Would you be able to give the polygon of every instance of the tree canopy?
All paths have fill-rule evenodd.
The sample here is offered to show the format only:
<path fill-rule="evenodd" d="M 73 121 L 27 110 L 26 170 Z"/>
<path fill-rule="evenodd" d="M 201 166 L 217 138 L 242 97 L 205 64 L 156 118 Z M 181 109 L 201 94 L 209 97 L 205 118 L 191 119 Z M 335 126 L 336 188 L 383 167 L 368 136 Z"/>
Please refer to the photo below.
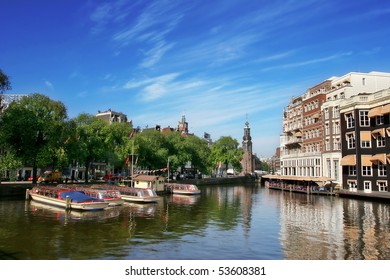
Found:
<path fill-rule="evenodd" d="M 6 75 L 0 68 L 0 94 L 7 90 L 10 90 L 11 88 L 11 84 L 8 75 Z"/>
<path fill-rule="evenodd" d="M 239 146 L 237 140 L 230 137 L 222 137 L 210 146 L 206 140 L 193 135 L 183 136 L 180 132 L 174 131 L 164 133 L 154 130 L 134 130 L 129 123 L 116 123 L 110 124 L 95 116 L 83 113 L 72 119 L 68 119 L 66 108 L 62 102 L 51 100 L 48 96 L 36 93 L 24 97 L 11 103 L 8 109 L 0 114 L 0 148 L 5 150 L 0 161 L 0 170 L 5 170 L 9 168 L 19 168 L 23 166 L 33 166 L 33 182 L 35 182 L 38 168 L 64 169 L 70 165 L 75 166 L 84 166 L 86 173 L 85 178 L 88 183 L 91 162 L 105 162 L 118 172 L 130 167 L 126 159 L 134 154 L 133 161 L 140 170 L 157 170 L 166 168 L 169 160 L 171 171 L 175 171 L 190 164 L 195 169 L 204 174 L 210 174 L 220 162 L 228 167 L 233 166 L 237 171 L 241 170 L 240 162 L 242 158 L 242 150 Z"/>
<path fill-rule="evenodd" d="M 64 124 L 67 117 L 66 109 L 62 102 L 52 100 L 44 95 L 36 93 L 25 97 L 17 101 L 11 103 L 8 109 L 3 112 L 0 121 L 0 137 L 3 143 L 9 150 L 26 163 L 30 163 L 33 168 L 33 179 L 36 180 L 37 169 L 37 165 L 48 165 L 50 161 L 55 164 L 57 157 L 61 153 L 57 153 L 59 149 L 62 149 Z"/>
<path fill-rule="evenodd" d="M 224 164 L 227 170 L 230 164 L 236 170 L 241 171 L 242 168 L 240 162 L 242 158 L 243 152 L 242 148 L 239 148 L 239 144 L 236 140 L 229 136 L 222 137 L 213 144 L 211 148 L 210 163 L 211 161 L 212 166 L 217 167 L 219 163 Z"/>

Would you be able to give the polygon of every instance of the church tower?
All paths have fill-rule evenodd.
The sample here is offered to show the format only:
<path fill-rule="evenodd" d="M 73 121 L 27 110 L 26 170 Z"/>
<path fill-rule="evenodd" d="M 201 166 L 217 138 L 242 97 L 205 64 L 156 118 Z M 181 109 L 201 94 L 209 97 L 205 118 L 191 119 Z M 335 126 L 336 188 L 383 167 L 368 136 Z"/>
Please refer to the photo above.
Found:
<path fill-rule="evenodd" d="M 244 152 L 242 162 L 241 160 L 242 169 L 244 174 L 249 173 L 253 173 L 254 171 L 253 163 L 252 150 L 252 143 L 251 139 L 250 130 L 248 119 L 248 117 L 247 117 L 244 129 L 244 133 L 242 145 L 243 151 Z"/>

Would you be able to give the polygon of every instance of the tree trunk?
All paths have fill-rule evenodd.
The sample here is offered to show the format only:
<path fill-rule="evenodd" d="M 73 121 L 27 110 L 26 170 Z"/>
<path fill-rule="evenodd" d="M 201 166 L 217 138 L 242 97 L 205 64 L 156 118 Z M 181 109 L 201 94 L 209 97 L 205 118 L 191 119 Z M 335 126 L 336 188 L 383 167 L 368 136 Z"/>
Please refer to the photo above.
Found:
<path fill-rule="evenodd" d="M 32 183 L 35 184 L 37 183 L 37 177 L 36 179 L 37 175 L 37 167 L 36 158 L 34 158 L 33 163 L 33 175 L 32 173 L 33 178 Z"/>
<path fill-rule="evenodd" d="M 89 168 L 90 162 L 88 159 L 85 164 L 85 183 L 88 183 L 89 175 Z"/>

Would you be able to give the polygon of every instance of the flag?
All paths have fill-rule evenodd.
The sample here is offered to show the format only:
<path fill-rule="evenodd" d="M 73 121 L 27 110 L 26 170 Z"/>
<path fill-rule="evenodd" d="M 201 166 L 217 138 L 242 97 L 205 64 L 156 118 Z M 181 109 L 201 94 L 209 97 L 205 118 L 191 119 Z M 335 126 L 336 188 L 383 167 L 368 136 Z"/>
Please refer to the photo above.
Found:
<path fill-rule="evenodd" d="M 133 139 L 132 138 L 134 134 L 134 131 L 136 130 L 133 129 L 129 137 L 129 139 Z"/>
<path fill-rule="evenodd" d="M 137 155 L 135 162 L 135 166 L 136 165 L 138 161 L 138 157 Z"/>
<path fill-rule="evenodd" d="M 126 165 L 130 164 L 129 163 L 129 155 L 126 160 Z"/>

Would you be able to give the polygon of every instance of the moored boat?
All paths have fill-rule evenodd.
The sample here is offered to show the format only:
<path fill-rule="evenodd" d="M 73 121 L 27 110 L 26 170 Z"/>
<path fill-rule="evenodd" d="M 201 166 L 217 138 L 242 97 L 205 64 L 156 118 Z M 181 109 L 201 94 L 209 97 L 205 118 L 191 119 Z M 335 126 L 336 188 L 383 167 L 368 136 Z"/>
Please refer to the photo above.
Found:
<path fill-rule="evenodd" d="M 170 183 L 166 183 L 166 187 L 167 191 L 173 193 L 173 194 L 190 195 L 196 195 L 201 193 L 201 192 L 197 187 L 196 185 L 190 184 L 186 184 Z"/>
<path fill-rule="evenodd" d="M 108 189 L 102 186 L 98 186 L 94 185 L 90 186 L 78 186 L 76 185 L 71 187 L 71 188 L 82 192 L 91 197 L 103 200 L 109 203 L 109 206 L 117 206 L 122 205 L 124 201 L 121 196 L 120 192 L 117 190 L 112 189 Z"/>
<path fill-rule="evenodd" d="M 56 206 L 62 207 L 66 209 L 81 210 L 87 211 L 96 210 L 102 210 L 108 207 L 109 203 L 104 201 L 104 200 L 91 197 L 82 192 L 73 189 L 60 187 L 35 186 L 31 190 L 27 190 L 26 198 L 30 198 L 36 201 L 49 204 Z"/>
<path fill-rule="evenodd" d="M 113 189 L 119 191 L 123 200 L 127 202 L 146 203 L 154 203 L 158 202 L 159 198 L 157 194 L 153 189 L 149 188 L 136 188 L 130 187 L 112 186 L 108 186 L 109 189 Z"/>
<path fill-rule="evenodd" d="M 200 194 L 200 191 L 196 185 L 186 184 L 168 183 L 167 182 L 166 187 L 167 191 L 173 193 L 173 194 L 192 195 Z"/>

